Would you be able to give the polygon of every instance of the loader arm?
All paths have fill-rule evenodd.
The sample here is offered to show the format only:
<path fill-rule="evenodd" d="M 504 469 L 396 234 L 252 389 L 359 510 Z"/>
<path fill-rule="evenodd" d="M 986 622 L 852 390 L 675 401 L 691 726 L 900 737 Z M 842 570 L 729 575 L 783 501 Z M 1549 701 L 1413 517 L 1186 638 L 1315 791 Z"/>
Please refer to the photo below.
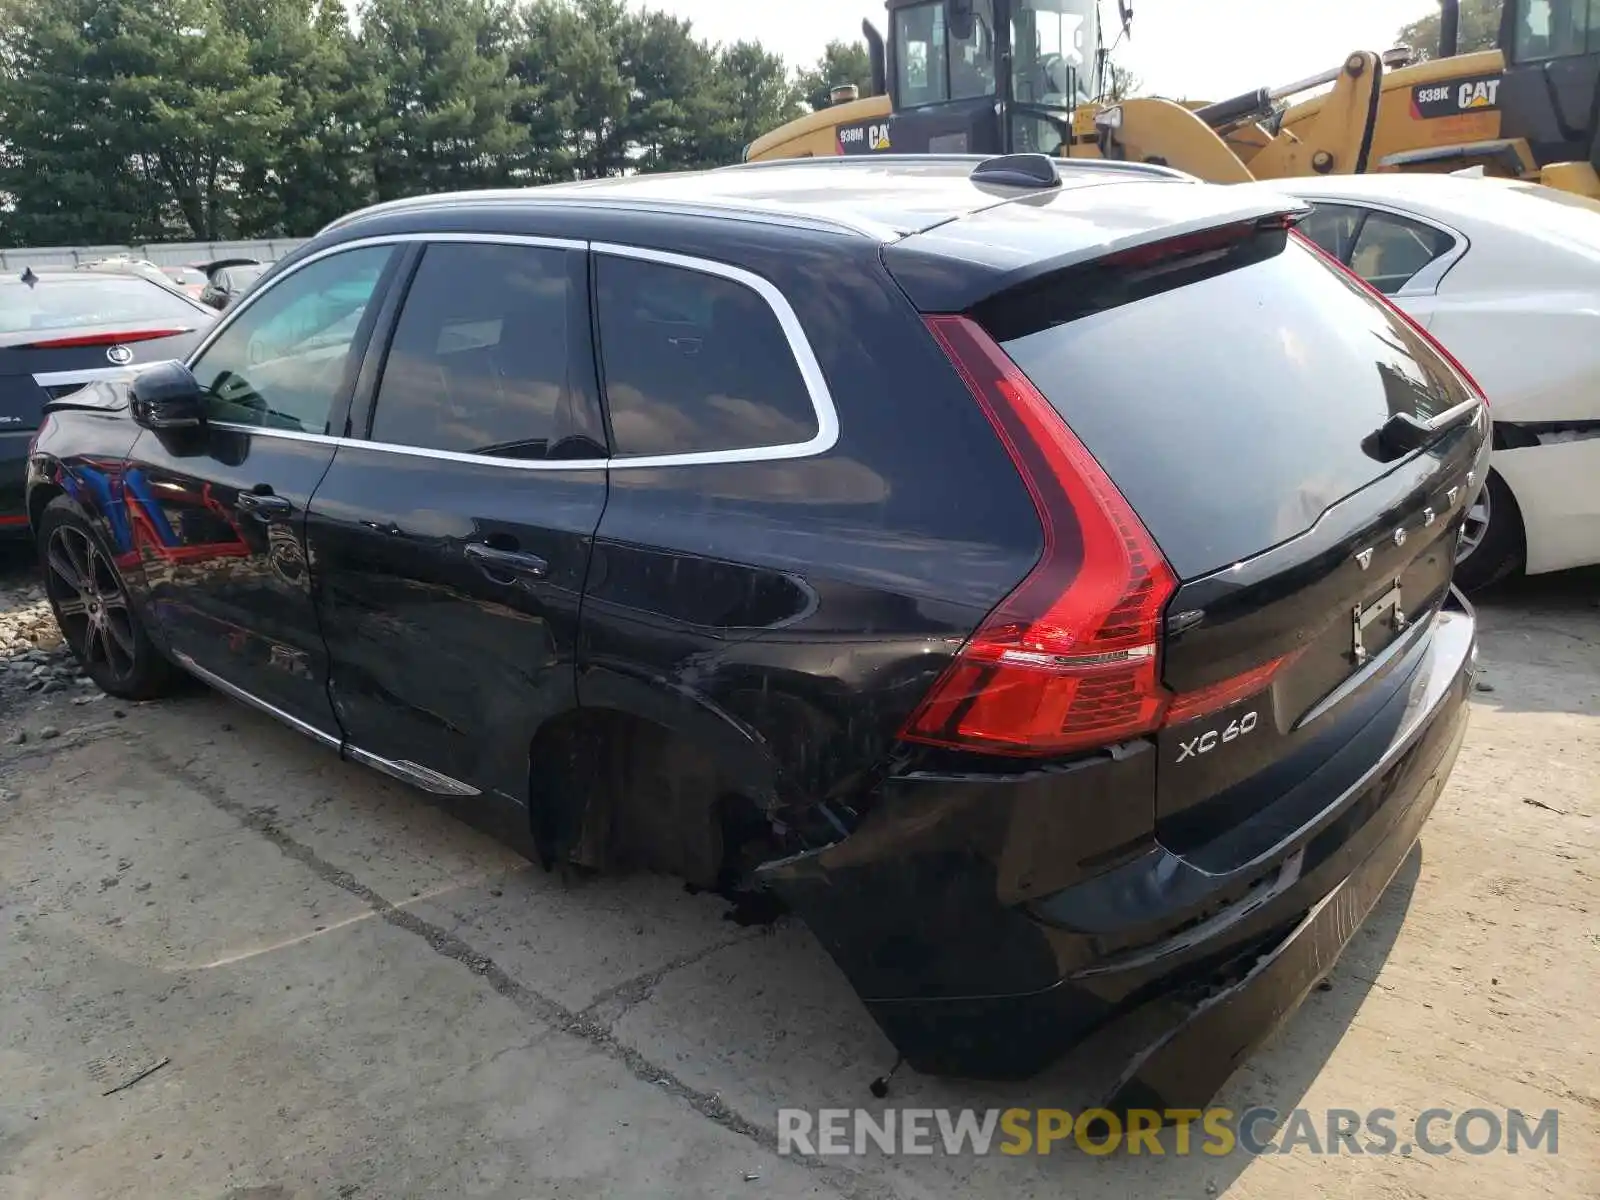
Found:
<path fill-rule="evenodd" d="M 1096 117 L 1100 157 L 1137 162 L 1156 162 L 1178 169 L 1213 183 L 1250 183 L 1256 178 L 1238 155 L 1217 133 L 1189 109 L 1176 102 L 1154 98 L 1134 98 L 1102 111 Z"/>
<path fill-rule="evenodd" d="M 1164 163 L 1214 183 L 1234 183 L 1292 176 L 1364 172 L 1369 166 L 1384 68 L 1379 55 L 1357 51 L 1337 69 L 1275 89 L 1262 89 L 1193 109 L 1172 101 L 1150 98 L 1130 99 L 1097 114 L 1098 148 L 1103 157 Z M 1298 123 L 1293 131 L 1264 124 L 1280 100 L 1332 82 L 1312 118 Z"/>

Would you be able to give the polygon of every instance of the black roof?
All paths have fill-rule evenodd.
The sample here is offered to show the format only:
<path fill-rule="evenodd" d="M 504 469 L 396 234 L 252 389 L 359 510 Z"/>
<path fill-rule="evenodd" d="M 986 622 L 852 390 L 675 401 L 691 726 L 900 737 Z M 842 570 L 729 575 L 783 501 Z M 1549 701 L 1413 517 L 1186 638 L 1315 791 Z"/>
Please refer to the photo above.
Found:
<path fill-rule="evenodd" d="M 733 262 L 751 249 L 783 245 L 795 251 L 816 237 L 835 239 L 859 254 L 885 254 L 898 281 L 923 311 L 963 311 L 979 300 L 1034 278 L 1156 240 L 1307 208 L 1286 193 L 1254 184 L 1213 185 L 1171 168 L 1094 160 L 1054 160 L 1058 180 L 1034 184 L 1035 171 L 1005 172 L 1015 183 L 973 176 L 984 156 L 901 155 L 779 160 L 692 172 L 648 174 L 526 188 L 459 192 L 386 202 L 342 217 L 281 262 L 290 263 L 331 243 L 417 232 L 513 234 L 595 242 L 622 242 Z"/>

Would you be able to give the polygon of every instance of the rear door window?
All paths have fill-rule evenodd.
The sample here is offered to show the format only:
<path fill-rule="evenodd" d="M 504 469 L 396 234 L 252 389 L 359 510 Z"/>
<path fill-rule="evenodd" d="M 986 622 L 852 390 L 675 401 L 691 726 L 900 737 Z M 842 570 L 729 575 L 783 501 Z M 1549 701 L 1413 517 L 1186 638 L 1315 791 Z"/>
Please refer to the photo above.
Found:
<path fill-rule="evenodd" d="M 592 387 L 592 364 L 586 349 L 589 339 L 583 290 L 583 252 L 529 245 L 442 242 L 428 245 L 410 286 L 390 345 L 376 399 L 369 437 L 378 442 L 441 451 L 517 459 L 604 457 L 604 436 Z"/>
<path fill-rule="evenodd" d="M 623 457 L 742 451 L 806 443 L 818 433 L 817 413 L 786 334 L 771 306 L 758 292 L 733 279 L 674 265 L 604 254 L 596 262 L 598 316 L 603 374 L 616 454 Z"/>

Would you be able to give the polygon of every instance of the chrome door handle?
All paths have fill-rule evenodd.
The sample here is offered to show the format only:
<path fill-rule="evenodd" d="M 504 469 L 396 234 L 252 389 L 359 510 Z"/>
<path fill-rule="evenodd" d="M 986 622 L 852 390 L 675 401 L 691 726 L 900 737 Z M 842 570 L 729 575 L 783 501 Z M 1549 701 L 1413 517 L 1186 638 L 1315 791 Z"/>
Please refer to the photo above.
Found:
<path fill-rule="evenodd" d="M 503 585 L 534 582 L 546 578 L 549 570 L 547 561 L 530 553 L 498 549 L 483 543 L 468 543 L 464 548 L 465 557 L 490 581 Z"/>

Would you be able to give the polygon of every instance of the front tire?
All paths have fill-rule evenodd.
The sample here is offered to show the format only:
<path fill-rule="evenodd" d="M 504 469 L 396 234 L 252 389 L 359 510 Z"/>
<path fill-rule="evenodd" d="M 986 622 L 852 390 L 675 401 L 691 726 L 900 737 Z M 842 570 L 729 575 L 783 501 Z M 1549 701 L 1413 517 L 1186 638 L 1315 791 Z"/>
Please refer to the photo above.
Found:
<path fill-rule="evenodd" d="M 1491 470 L 1479 495 L 1469 510 L 1464 521 L 1455 570 L 1455 582 L 1465 592 L 1476 592 L 1504 579 L 1522 569 L 1525 559 L 1525 535 L 1520 509 L 1510 489 L 1496 472 Z"/>
<path fill-rule="evenodd" d="M 146 700 L 170 693 L 178 678 L 177 670 L 152 642 L 133 606 L 129 592 L 112 555 L 92 525 L 70 498 L 58 496 L 46 506 L 38 525 L 38 551 L 48 599 L 64 640 L 87 675 L 106 693 L 130 700 Z"/>

